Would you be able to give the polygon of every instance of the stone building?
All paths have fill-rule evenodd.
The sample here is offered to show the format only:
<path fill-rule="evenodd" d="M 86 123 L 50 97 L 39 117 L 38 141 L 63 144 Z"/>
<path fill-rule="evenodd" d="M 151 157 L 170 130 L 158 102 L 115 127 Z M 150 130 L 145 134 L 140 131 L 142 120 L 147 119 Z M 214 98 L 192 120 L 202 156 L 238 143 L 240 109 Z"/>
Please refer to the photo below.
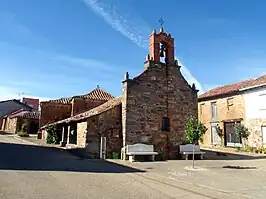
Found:
<path fill-rule="evenodd" d="M 242 142 L 235 132 L 234 129 L 235 124 L 240 123 L 244 124 L 249 129 L 250 133 L 247 144 L 251 146 L 259 146 L 266 145 L 266 75 L 257 78 L 215 88 L 199 96 L 199 108 L 199 118 L 205 125 L 208 129 L 204 137 L 204 144 L 209 145 L 223 145 L 233 147 L 238 147 L 242 146 Z M 224 135 L 221 139 L 218 135 L 216 127 L 218 124 Z"/>
<path fill-rule="evenodd" d="M 0 130 L 4 130 L 2 129 L 3 119 L 6 115 L 12 114 L 14 112 L 22 109 L 26 111 L 30 111 L 34 110 L 34 108 L 30 106 L 23 101 L 21 101 L 16 99 L 12 99 L 10 100 L 0 101 Z"/>
<path fill-rule="evenodd" d="M 115 98 L 111 95 L 98 87 L 97 88 L 86 94 L 66 98 L 62 98 L 54 100 L 44 101 L 40 103 L 41 112 L 40 121 L 40 126 L 43 126 L 47 124 L 55 122 L 60 120 L 65 119 L 83 112 L 98 106 L 104 103 L 113 98 Z"/>
<path fill-rule="evenodd" d="M 159 33 L 153 32 L 150 36 L 150 54 L 147 55 L 144 65 L 144 71 L 139 75 L 131 79 L 127 72 L 122 83 L 122 95 L 112 99 L 94 108 L 87 111 L 42 127 L 44 130 L 49 126 L 53 125 L 62 130 L 62 141 L 67 144 L 67 147 L 75 147 L 82 148 L 84 153 L 99 157 L 101 153 L 99 149 L 101 143 L 106 145 L 106 152 L 122 152 L 122 157 L 126 158 L 124 149 L 126 145 L 138 143 L 152 144 L 158 153 L 157 159 L 167 159 L 176 158 L 178 153 L 178 147 L 184 139 L 185 129 L 185 125 L 189 117 L 193 116 L 197 118 L 197 91 L 194 84 L 191 87 L 180 72 L 180 67 L 174 57 L 174 38 L 167 34 L 161 29 Z M 163 56 L 165 61 L 160 61 Z"/>
<path fill-rule="evenodd" d="M 30 134 L 35 134 L 38 132 L 39 128 L 39 120 L 40 114 L 39 112 L 35 110 L 31 111 L 26 111 L 22 109 L 21 109 L 5 116 L 3 118 L 2 130 L 7 132 L 14 133 L 18 133 L 19 131 L 23 131 L 23 127 L 25 131 L 26 132 Z"/>

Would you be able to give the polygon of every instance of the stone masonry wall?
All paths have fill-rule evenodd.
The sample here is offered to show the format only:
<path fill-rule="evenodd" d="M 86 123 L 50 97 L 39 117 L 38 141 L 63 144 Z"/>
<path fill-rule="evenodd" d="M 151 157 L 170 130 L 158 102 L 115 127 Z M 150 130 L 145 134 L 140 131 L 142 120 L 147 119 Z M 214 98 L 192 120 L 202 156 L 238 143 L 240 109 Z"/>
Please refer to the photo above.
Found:
<path fill-rule="evenodd" d="M 264 118 L 259 118 L 255 119 L 248 119 L 244 121 L 244 124 L 248 129 L 250 133 L 250 135 L 248 139 L 247 144 L 250 146 L 256 147 L 260 147 L 263 146 L 262 128 L 262 126 L 266 126 L 266 119 Z M 264 147 L 266 147 L 265 145 Z"/>
<path fill-rule="evenodd" d="M 58 103 L 44 102 L 45 103 L 41 103 L 41 111 L 40 122 L 40 126 L 43 126 L 49 123 L 52 123 L 60 120 L 65 119 L 71 116 L 71 104 L 62 104 Z"/>
<path fill-rule="evenodd" d="M 87 123 L 87 122 L 86 120 L 85 122 L 83 122 L 77 123 L 77 146 L 81 148 L 85 148 L 86 140 Z"/>
<path fill-rule="evenodd" d="M 4 130 L 3 121 L 3 117 L 0 117 L 0 130 Z"/>
<path fill-rule="evenodd" d="M 8 117 L 7 119 L 6 117 L 6 126 L 5 131 L 13 133 L 16 133 L 17 129 L 17 118 L 12 118 L 12 119 Z"/>
<path fill-rule="evenodd" d="M 96 141 L 96 138 L 100 145 L 100 138 L 101 136 L 106 137 L 106 147 L 107 152 L 120 152 L 122 147 L 122 137 L 121 116 L 121 105 L 119 105 L 115 107 L 98 115 L 88 118 L 87 123 L 87 130 L 86 143 L 89 144 Z M 81 138 L 82 142 L 79 143 L 83 145 L 84 145 L 84 138 Z"/>
<path fill-rule="evenodd" d="M 211 126 L 211 122 L 218 122 L 222 130 L 224 126 L 222 121 L 225 120 L 229 120 L 238 119 L 242 118 L 243 120 L 245 118 L 244 97 L 241 95 L 234 95 L 236 96 L 232 96 L 224 98 L 220 98 L 213 100 L 203 101 L 198 103 L 198 112 L 199 116 L 198 116 L 200 120 L 208 129 L 203 138 L 204 140 L 204 145 L 211 145 L 212 143 Z M 212 102 L 216 102 L 217 106 L 217 116 L 216 120 L 212 120 L 211 108 L 211 104 Z M 232 104 L 228 109 L 227 100 L 228 98 L 233 99 L 231 100 Z"/>
<path fill-rule="evenodd" d="M 123 132 L 124 140 L 123 145 L 139 143 L 153 144 L 156 151 L 161 155 L 162 159 L 176 158 L 178 152 L 178 148 L 185 135 L 185 125 L 189 117 L 193 116 L 197 118 L 197 92 L 191 88 L 182 75 L 180 71 L 180 66 L 175 64 L 167 67 L 164 63 L 156 64 L 151 61 L 145 65 L 146 70 L 137 77 L 132 80 L 129 79 L 123 82 L 123 93 L 122 114 Z M 165 115 L 170 118 L 170 132 L 162 132 L 162 120 Z"/>
<path fill-rule="evenodd" d="M 79 98 L 74 98 L 72 101 L 72 105 L 71 116 L 76 115 L 83 112 L 87 111 L 100 105 L 106 102 L 107 101 L 99 100 L 95 100 Z"/>

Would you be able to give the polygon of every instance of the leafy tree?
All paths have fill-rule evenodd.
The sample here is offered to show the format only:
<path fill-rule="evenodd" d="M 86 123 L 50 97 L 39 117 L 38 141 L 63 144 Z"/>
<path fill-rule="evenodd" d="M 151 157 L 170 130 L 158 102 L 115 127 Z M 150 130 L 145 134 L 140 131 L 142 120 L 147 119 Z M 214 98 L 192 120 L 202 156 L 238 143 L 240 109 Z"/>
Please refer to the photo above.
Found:
<path fill-rule="evenodd" d="M 186 124 L 186 138 L 189 143 L 194 143 L 199 141 L 203 142 L 203 136 L 207 130 L 203 123 L 202 123 L 196 119 L 192 117 L 190 117 Z"/>

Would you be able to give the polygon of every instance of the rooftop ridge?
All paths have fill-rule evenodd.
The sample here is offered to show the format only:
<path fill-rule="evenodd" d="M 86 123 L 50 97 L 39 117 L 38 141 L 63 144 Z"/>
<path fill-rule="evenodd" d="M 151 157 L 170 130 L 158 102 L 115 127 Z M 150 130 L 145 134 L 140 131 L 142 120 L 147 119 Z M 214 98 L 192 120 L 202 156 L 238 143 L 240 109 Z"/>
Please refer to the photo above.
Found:
<path fill-rule="evenodd" d="M 246 80 L 241 81 L 230 84 L 222 85 L 224 86 L 219 86 L 208 91 L 200 95 L 199 98 L 200 99 L 211 97 L 219 96 L 220 95 L 227 94 L 240 91 L 241 89 L 250 87 L 259 86 L 265 83 L 266 83 L 266 75 L 264 75 L 254 78 L 250 78 Z"/>
<path fill-rule="evenodd" d="M 70 104 L 72 100 L 73 99 L 78 98 L 89 99 L 96 100 L 107 101 L 114 98 L 111 94 L 104 90 L 99 88 L 95 88 L 97 89 L 94 89 L 88 93 L 87 94 L 77 95 L 70 97 L 65 97 L 57 99 L 55 99 L 47 101 L 43 101 L 42 103 L 52 102 L 53 103 L 57 103 Z"/>

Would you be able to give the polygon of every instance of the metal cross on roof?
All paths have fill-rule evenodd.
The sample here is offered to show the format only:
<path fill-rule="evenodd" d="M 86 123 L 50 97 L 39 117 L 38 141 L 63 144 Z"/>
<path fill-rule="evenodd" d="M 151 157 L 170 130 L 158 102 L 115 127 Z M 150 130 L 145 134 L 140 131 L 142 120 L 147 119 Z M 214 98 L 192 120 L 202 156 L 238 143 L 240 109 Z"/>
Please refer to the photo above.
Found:
<path fill-rule="evenodd" d="M 162 16 L 159 21 L 159 22 L 161 26 L 162 27 L 164 23 L 163 18 L 162 20 Z"/>

